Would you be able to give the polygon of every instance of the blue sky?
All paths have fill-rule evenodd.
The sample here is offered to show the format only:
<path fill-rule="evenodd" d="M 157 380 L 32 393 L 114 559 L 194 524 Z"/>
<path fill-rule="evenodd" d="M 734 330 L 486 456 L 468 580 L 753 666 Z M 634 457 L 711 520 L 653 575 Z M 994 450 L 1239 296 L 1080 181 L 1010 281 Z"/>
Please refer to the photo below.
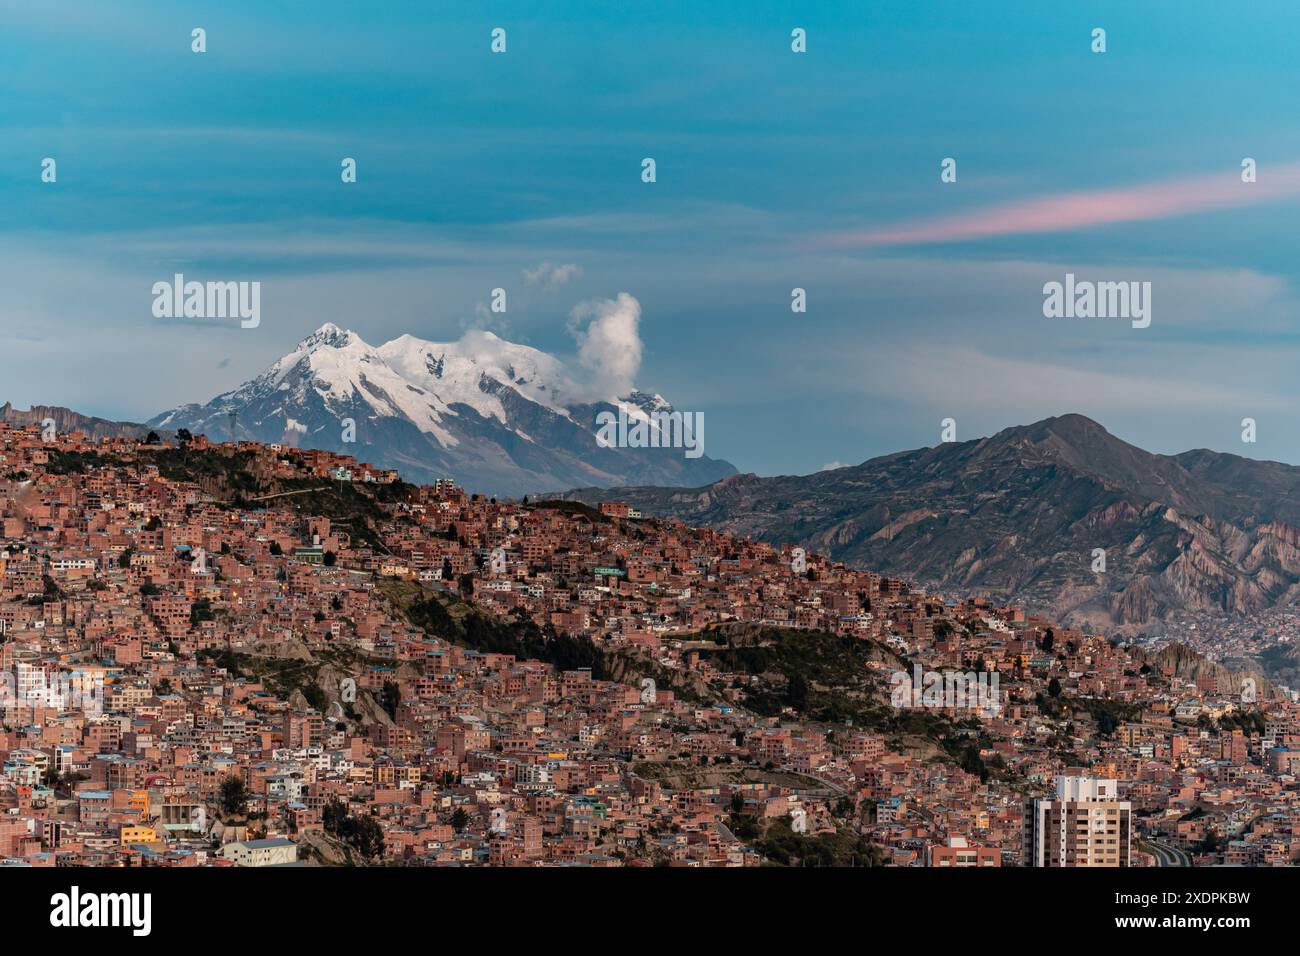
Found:
<path fill-rule="evenodd" d="M 629 293 L 640 302 L 644 355 L 636 383 L 708 418 L 708 453 L 762 474 L 801 472 L 939 441 L 939 419 L 954 417 L 962 439 L 1073 410 L 1091 415 L 1121 437 L 1160 452 L 1206 447 L 1299 463 L 1296 191 L 1270 191 L 1270 174 L 1300 161 L 1294 94 L 1300 12 L 1293 4 L 965 2 L 799 3 L 169 3 L 69 1 L 52 8 L 0 0 L 0 397 L 134 420 L 223 391 L 256 374 L 325 320 L 354 329 L 374 345 L 403 332 L 444 340 L 477 326 L 567 357 L 576 351 L 569 315 L 578 303 Z M 1171 184 L 1188 196 L 1187 211 L 1091 226 L 904 245 L 833 245 L 825 237 L 999 210 L 1059 194 L 1141 190 Z M 262 325 L 252 329 L 154 319 L 150 286 L 180 270 L 190 278 L 262 281 Z M 1121 321 L 1046 320 L 1041 286 L 1069 272 L 1091 279 L 1152 281 L 1153 324 L 1140 331 Z M 1235 182 L 1243 156 L 1257 159 L 1261 191 L 1219 208 L 1194 208 L 1206 176 Z M 581 277 L 550 289 L 525 284 L 522 273 L 544 262 L 580 265 Z M 510 292 L 505 316 L 483 313 L 493 287 Z M 357 158 L 358 183 L 339 182 L 341 157 Z M 1258 420 L 1259 444 L 1242 445 L 1240 420 Z M 790 313 L 790 288 L 807 289 L 808 313 Z M 507 29 L 507 54 L 489 53 L 491 28 Z M 958 159 L 958 182 L 939 183 L 942 158 Z M 58 183 L 39 181 L 44 156 L 58 159 Z M 790 52 L 792 28 L 807 29 L 808 53 Z M 208 53 L 190 52 L 192 28 L 207 30 Z M 1090 52 L 1092 28 L 1107 29 L 1107 53 Z M 640 161 L 656 158 L 658 182 L 641 183 Z"/>

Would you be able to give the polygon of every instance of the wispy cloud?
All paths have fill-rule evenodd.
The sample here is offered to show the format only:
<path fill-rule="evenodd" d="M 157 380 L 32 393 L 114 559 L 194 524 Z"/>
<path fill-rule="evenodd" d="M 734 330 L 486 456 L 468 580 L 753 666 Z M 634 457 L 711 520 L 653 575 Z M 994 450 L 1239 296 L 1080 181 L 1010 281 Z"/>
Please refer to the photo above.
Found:
<path fill-rule="evenodd" d="M 1239 170 L 1115 188 L 1064 193 L 997 205 L 942 217 L 902 222 L 878 228 L 832 233 L 820 236 L 815 245 L 839 248 L 958 242 L 1013 235 L 1062 232 L 1117 223 L 1158 220 L 1208 211 L 1300 197 L 1300 162 L 1259 170 L 1258 182 L 1243 183 Z"/>
<path fill-rule="evenodd" d="M 878 372 L 862 390 L 881 395 L 897 395 L 910 381 L 927 380 L 923 405 L 952 412 L 977 407 L 981 413 L 1014 422 L 1076 411 L 1107 418 L 1139 407 L 1151 411 L 1222 413 L 1224 409 L 1286 407 L 1285 399 L 1233 383 L 1214 383 L 1200 376 L 1184 377 L 1175 369 L 1154 369 L 1138 360 L 1125 367 L 1102 368 L 1071 366 L 1059 361 L 1030 359 L 994 354 L 975 347 L 959 346 L 938 354 L 919 346 L 891 349 L 877 354 Z"/>
<path fill-rule="evenodd" d="M 547 261 L 540 264 L 535 268 L 523 270 L 525 285 L 531 287 L 540 287 L 547 291 L 552 291 L 582 276 L 582 267 L 574 263 L 555 265 Z"/>

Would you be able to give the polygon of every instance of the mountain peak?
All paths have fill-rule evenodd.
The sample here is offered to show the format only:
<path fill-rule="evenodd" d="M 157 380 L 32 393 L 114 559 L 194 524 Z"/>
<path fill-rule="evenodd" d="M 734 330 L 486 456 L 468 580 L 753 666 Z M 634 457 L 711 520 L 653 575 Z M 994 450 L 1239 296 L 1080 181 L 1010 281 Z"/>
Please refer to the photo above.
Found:
<path fill-rule="evenodd" d="M 153 419 L 161 427 L 183 427 L 213 439 L 242 438 L 352 452 L 352 441 L 365 448 L 366 459 L 427 481 L 450 475 L 481 491 L 510 494 L 601 483 L 612 485 L 651 481 L 698 486 L 735 472 L 731 464 L 703 457 L 695 460 L 674 448 L 607 447 L 598 441 L 595 418 L 601 410 L 613 408 L 618 399 L 588 405 L 574 400 L 579 394 L 560 359 L 531 347 L 505 340 L 485 330 L 471 330 L 450 343 L 431 342 L 406 334 L 373 348 L 354 332 L 327 321 L 261 375 L 201 406 L 184 406 Z M 636 400 L 651 409 L 672 408 L 660 395 L 637 392 Z"/>
<path fill-rule="evenodd" d="M 1001 438 L 1017 439 L 1026 438 L 1036 443 L 1040 443 L 1051 438 L 1055 438 L 1072 445 L 1101 438 L 1117 440 L 1099 423 L 1079 413 L 1068 413 L 1063 415 L 1050 417 L 1025 425 L 1009 427 L 993 436 L 994 440 Z"/>
<path fill-rule="evenodd" d="M 1154 456 L 1108 432 L 1102 425 L 1082 414 L 1072 413 L 1043 419 L 1028 425 L 1009 427 L 978 443 L 983 454 L 995 453 L 1000 450 L 1017 449 L 1075 464 L 1085 470 L 1105 473 L 1116 468 L 1127 470 L 1134 468 L 1147 469 Z"/>
<path fill-rule="evenodd" d="M 1068 440 L 1077 439 L 1082 437 L 1103 435 L 1113 437 L 1101 424 L 1079 413 L 1068 413 L 1064 415 L 1047 418 L 1026 427 L 1031 430 L 1048 432 Z"/>
<path fill-rule="evenodd" d="M 298 343 L 298 352 L 322 346 L 336 348 L 343 348 L 352 341 L 354 334 L 351 330 L 345 330 L 331 322 L 326 322 Z"/>
<path fill-rule="evenodd" d="M 1067 413 L 1059 416 L 1052 416 L 1042 420 L 1039 424 L 1047 424 L 1059 427 L 1084 427 L 1105 430 L 1103 425 L 1080 413 Z"/>
<path fill-rule="evenodd" d="M 666 411 L 671 413 L 674 409 L 672 405 L 658 393 L 651 394 L 640 390 L 634 390 L 629 395 L 619 400 L 623 403 L 636 407 L 649 414 Z"/>

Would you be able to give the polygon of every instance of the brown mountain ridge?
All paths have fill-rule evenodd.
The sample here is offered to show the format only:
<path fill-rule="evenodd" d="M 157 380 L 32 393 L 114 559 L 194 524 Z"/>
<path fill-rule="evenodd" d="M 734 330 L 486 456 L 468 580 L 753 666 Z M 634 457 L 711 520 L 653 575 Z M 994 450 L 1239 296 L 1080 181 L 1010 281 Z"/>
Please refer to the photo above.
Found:
<path fill-rule="evenodd" d="M 924 586 L 1021 601 L 1067 621 L 1098 626 L 1142 625 L 1181 610 L 1244 614 L 1295 601 L 1300 595 L 1300 467 L 1199 449 L 1172 456 L 1154 454 L 1118 439 L 1088 417 L 1070 414 L 1004 430 L 990 437 L 891 454 L 853 466 L 802 476 L 760 477 L 739 475 L 696 489 L 648 487 L 575 490 L 565 496 L 592 503 L 615 496 L 652 515 L 668 516 L 774 542 L 798 543 L 850 564 L 910 579 Z M 1094 548 L 1105 550 L 1105 573 L 1093 573 Z"/>

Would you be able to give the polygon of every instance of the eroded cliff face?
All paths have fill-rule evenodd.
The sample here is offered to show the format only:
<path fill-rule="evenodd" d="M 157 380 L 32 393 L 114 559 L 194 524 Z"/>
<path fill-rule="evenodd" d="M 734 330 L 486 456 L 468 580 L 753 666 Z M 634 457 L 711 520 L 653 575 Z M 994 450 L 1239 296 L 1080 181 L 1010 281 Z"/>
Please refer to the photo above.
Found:
<path fill-rule="evenodd" d="M 1214 680 L 1218 693 L 1229 695 L 1240 694 L 1247 679 L 1251 681 L 1251 688 L 1257 700 L 1284 699 L 1289 695 L 1255 670 L 1237 670 L 1209 660 L 1182 644 L 1172 643 L 1155 652 L 1132 651 L 1134 660 L 1181 680 L 1197 682 L 1207 678 Z"/>
<path fill-rule="evenodd" d="M 107 438 L 144 438 L 150 429 L 141 423 L 119 422 L 83 415 L 71 409 L 59 406 L 32 405 L 28 410 L 17 409 L 7 401 L 0 407 L 0 421 L 20 428 L 32 425 L 40 427 L 48 420 L 52 420 L 57 434 L 64 434 L 79 431 L 96 440 Z"/>

